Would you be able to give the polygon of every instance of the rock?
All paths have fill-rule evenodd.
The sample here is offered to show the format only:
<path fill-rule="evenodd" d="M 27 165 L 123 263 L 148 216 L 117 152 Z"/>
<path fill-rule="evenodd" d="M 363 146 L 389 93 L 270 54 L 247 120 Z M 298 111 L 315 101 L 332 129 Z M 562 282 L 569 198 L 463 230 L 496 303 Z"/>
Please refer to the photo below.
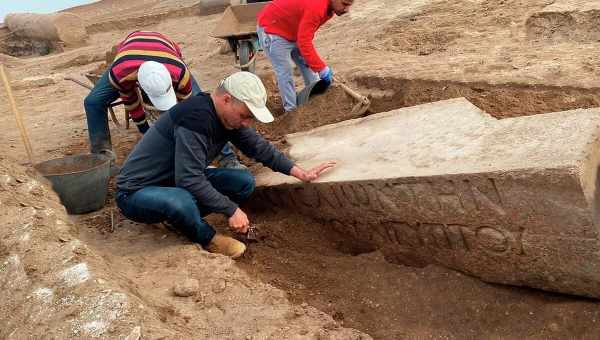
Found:
<path fill-rule="evenodd" d="M 125 339 L 126 340 L 139 340 L 141 337 L 141 328 L 140 326 L 136 326 L 132 331 Z"/>
<path fill-rule="evenodd" d="M 325 126 L 306 132 L 288 135 L 289 153 L 302 167 L 309 168 L 330 159 L 338 159 L 338 165 L 313 183 L 302 184 L 294 178 L 265 171 L 257 176 L 257 189 L 250 204 L 257 208 L 299 211 L 325 221 L 331 229 L 347 235 L 363 247 L 381 251 L 390 262 L 402 263 L 409 257 L 413 263 L 438 264 L 464 272 L 490 282 L 528 286 L 547 290 L 600 298 L 600 229 L 595 218 L 595 209 L 599 204 L 596 192 L 598 167 L 600 163 L 600 109 L 580 110 L 497 120 L 463 99 L 453 99 L 373 115 L 368 117 Z"/>
<path fill-rule="evenodd" d="M 64 12 L 47 14 L 25 13 L 10 13 L 4 18 L 6 25 L 11 32 L 18 36 L 26 38 L 47 41 L 56 41 L 61 42 L 69 46 L 79 46 L 85 43 L 88 36 L 86 30 L 86 25 L 83 19 L 75 14 Z"/>
<path fill-rule="evenodd" d="M 559 325 L 556 323 L 551 323 L 548 328 L 553 332 L 558 332 L 560 329 Z"/>
<path fill-rule="evenodd" d="M 194 295 L 198 293 L 200 286 L 198 280 L 189 278 L 177 283 L 174 286 L 173 291 L 176 296 L 183 297 L 189 297 Z"/>

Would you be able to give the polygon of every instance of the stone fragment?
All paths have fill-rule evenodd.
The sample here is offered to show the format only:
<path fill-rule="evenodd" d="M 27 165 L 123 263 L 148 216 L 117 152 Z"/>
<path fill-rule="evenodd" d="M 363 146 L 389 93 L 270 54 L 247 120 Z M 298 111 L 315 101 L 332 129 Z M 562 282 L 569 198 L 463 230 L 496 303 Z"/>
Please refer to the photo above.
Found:
<path fill-rule="evenodd" d="M 326 126 L 308 132 L 289 135 L 290 156 L 306 169 L 330 159 L 338 159 L 338 165 L 313 183 L 302 184 L 292 177 L 266 172 L 257 175 L 257 189 L 250 203 L 257 208 L 295 210 L 320 219 L 332 230 L 346 234 L 367 249 L 379 249 L 391 262 L 437 264 L 464 272 L 490 282 L 527 286 L 553 291 L 600 298 L 600 250 L 598 216 L 597 170 L 600 163 L 600 109 L 578 110 L 499 120 L 492 118 L 464 99 L 455 99 L 372 115 L 368 117 Z"/>
<path fill-rule="evenodd" d="M 200 285 L 197 279 L 188 278 L 184 280 L 176 283 L 173 288 L 173 291 L 176 296 L 183 297 L 189 297 L 195 295 L 199 290 Z"/>

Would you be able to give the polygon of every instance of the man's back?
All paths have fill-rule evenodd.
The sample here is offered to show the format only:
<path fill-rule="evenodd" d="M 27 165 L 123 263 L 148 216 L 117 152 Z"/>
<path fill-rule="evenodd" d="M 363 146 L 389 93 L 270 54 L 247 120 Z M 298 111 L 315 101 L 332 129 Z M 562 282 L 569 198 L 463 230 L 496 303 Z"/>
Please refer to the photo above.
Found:
<path fill-rule="evenodd" d="M 297 41 L 300 28 L 301 21 L 307 19 L 313 21 L 317 24 L 317 28 L 328 20 L 332 16 L 328 11 L 329 0 L 275 0 L 265 6 L 265 7 L 258 16 L 258 24 L 263 27 L 267 33 L 279 35 L 290 41 Z"/>
<path fill-rule="evenodd" d="M 207 150 L 205 164 L 199 165 L 206 167 L 216 156 L 226 141 L 224 131 L 219 126 L 209 95 L 203 93 L 190 99 L 189 107 L 193 105 L 194 110 L 174 110 L 161 115 L 154 125 L 134 148 L 126 160 L 117 179 L 117 187 L 121 190 L 133 191 L 151 185 L 175 185 L 175 166 L 176 142 L 175 129 L 179 126 L 189 130 L 196 129 L 203 130 L 203 136 L 213 136 L 213 140 L 206 143 L 212 145 Z M 182 139 L 181 143 L 189 142 Z"/>

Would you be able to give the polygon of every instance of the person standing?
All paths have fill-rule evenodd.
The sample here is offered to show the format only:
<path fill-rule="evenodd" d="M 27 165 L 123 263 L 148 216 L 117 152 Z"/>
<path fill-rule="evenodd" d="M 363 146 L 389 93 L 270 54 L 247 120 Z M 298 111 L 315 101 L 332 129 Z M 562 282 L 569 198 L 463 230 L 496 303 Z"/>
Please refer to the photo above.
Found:
<path fill-rule="evenodd" d="M 332 18 L 334 14 L 340 16 L 348 12 L 355 0 L 272 0 L 257 16 L 258 25 L 257 31 L 261 45 L 271 62 L 277 78 L 278 87 L 285 111 L 290 112 L 297 108 L 296 92 L 290 59 L 297 65 L 302 75 L 305 87 L 321 79 L 329 86 L 333 81 L 333 71 L 318 54 L 314 46 L 313 41 L 316 31 L 325 23 Z"/>

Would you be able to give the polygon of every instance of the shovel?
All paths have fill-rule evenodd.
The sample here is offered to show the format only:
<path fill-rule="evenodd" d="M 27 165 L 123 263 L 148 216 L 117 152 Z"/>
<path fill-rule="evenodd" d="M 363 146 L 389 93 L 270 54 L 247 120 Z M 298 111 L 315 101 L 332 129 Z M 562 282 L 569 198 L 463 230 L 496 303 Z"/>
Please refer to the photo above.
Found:
<path fill-rule="evenodd" d="M 357 102 L 353 107 L 351 113 L 357 117 L 362 115 L 370 108 L 370 100 L 349 87 L 338 78 L 334 77 L 334 82 L 338 85 L 352 98 Z M 305 87 L 304 89 L 297 93 L 297 105 L 300 106 L 306 104 L 312 96 L 323 94 L 328 88 L 328 86 L 324 80 L 320 80 Z"/>
<path fill-rule="evenodd" d="M 259 242 L 259 237 L 257 229 L 254 225 L 250 224 L 249 228 L 245 234 L 239 234 L 237 238 L 242 242 L 247 244 Z"/>

